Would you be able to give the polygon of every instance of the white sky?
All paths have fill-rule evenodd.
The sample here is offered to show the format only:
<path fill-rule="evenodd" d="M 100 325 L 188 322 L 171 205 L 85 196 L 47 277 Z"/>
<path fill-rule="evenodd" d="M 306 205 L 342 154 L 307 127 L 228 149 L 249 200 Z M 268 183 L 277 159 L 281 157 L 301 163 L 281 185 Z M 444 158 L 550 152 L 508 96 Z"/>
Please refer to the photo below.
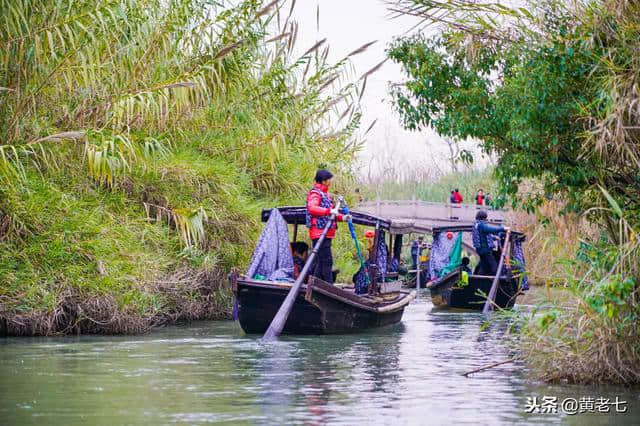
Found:
<path fill-rule="evenodd" d="M 418 22 L 417 18 L 404 16 L 399 18 L 391 19 L 385 2 L 381 0 L 298 0 L 292 16 L 300 25 L 297 48 L 303 51 L 325 37 L 330 46 L 329 61 L 338 60 L 353 50 L 370 41 L 379 40 L 365 52 L 353 57 L 354 75 L 359 76 L 386 58 L 385 51 L 394 37 L 401 36 Z M 393 110 L 388 88 L 389 82 L 400 82 L 405 79 L 399 65 L 389 60 L 374 74 L 369 77 L 362 101 L 363 116 L 362 129 L 366 129 L 377 118 L 377 124 L 366 137 L 365 147 L 360 156 L 360 173 L 364 178 L 370 171 L 378 175 L 382 168 L 389 164 L 389 158 L 394 157 L 395 168 L 430 168 L 437 163 L 445 173 L 448 169 L 447 157 L 448 146 L 434 131 L 410 132 L 402 128 L 398 114 Z M 468 149 L 475 147 L 473 141 L 460 144 Z M 291 0 L 282 8 L 287 14 Z M 318 4 L 319 8 L 319 32 L 316 17 Z"/>

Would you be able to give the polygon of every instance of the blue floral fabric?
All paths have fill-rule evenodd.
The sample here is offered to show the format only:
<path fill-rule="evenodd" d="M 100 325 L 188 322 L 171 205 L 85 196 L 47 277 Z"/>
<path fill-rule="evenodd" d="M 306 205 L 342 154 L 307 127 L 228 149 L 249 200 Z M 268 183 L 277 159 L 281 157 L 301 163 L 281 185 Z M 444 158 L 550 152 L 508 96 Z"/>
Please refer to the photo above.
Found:
<path fill-rule="evenodd" d="M 271 212 L 270 216 L 261 234 L 255 249 L 246 275 L 252 278 L 258 275 L 265 277 L 271 277 L 275 271 L 283 269 L 289 269 L 293 272 L 293 261 L 289 245 L 289 239 L 287 223 L 283 218 L 278 209 L 273 208 Z"/>
<path fill-rule="evenodd" d="M 398 272 L 399 270 L 399 261 L 397 258 L 393 258 L 389 266 L 388 272 L 393 273 Z"/>
<path fill-rule="evenodd" d="M 451 251 L 456 241 L 456 238 L 448 239 L 445 232 L 440 232 L 434 236 L 434 237 L 430 253 L 428 265 L 428 271 L 430 279 L 434 279 L 438 278 L 441 271 L 449 264 Z"/>
<path fill-rule="evenodd" d="M 384 231 L 379 231 L 378 243 L 377 258 L 376 263 L 379 273 L 383 280 L 386 276 L 387 270 L 387 266 L 388 254 L 386 245 L 385 240 L 385 235 Z"/>
<path fill-rule="evenodd" d="M 279 268 L 269 275 L 268 278 L 269 281 L 276 281 L 293 282 L 295 281 L 293 277 L 294 273 L 293 268 Z"/>
<path fill-rule="evenodd" d="M 514 275 L 521 275 L 521 287 L 524 291 L 529 289 L 528 277 L 526 273 L 525 259 L 524 255 L 523 244 L 523 240 L 516 240 L 514 244 L 512 256 L 513 261 L 511 266 L 513 271 Z"/>

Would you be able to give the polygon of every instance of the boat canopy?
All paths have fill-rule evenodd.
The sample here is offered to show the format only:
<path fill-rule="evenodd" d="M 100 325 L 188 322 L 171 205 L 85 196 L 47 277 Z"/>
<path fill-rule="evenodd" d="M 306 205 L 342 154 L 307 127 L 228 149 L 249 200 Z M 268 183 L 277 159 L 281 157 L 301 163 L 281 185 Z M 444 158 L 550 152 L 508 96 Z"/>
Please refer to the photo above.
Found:
<path fill-rule="evenodd" d="M 402 219 L 392 219 L 375 216 L 367 213 L 356 211 L 351 211 L 352 218 L 352 222 L 357 225 L 370 226 L 374 227 L 379 224 L 380 229 L 384 230 L 396 235 L 400 234 L 404 235 L 409 233 L 426 234 L 431 232 L 431 228 L 426 226 L 421 225 L 412 220 Z M 306 207 L 302 206 L 285 206 L 283 207 L 277 207 L 285 221 L 289 224 L 306 224 Z M 264 223 L 268 220 L 271 213 L 271 209 L 262 209 L 261 219 Z"/>

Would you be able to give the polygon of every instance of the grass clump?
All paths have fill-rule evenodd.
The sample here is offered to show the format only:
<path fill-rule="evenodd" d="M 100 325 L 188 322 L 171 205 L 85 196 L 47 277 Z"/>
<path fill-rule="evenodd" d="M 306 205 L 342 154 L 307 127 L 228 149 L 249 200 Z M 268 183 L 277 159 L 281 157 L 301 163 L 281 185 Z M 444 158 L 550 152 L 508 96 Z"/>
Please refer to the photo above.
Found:
<path fill-rule="evenodd" d="M 353 134 L 359 119 L 354 84 L 339 84 L 345 61 L 330 65 L 321 45 L 299 57 L 292 56 L 297 24 L 289 20 L 276 3 L 255 0 L 219 5 L 203 0 L 95 2 L 71 0 L 49 3 L 27 0 L 18 3 L 0 0 L 0 235 L 0 334 L 43 335 L 62 333 L 132 333 L 177 320 L 225 318 L 230 314 L 231 296 L 225 278 L 229 267 L 248 262 L 258 230 L 259 209 L 280 204 L 300 204 L 318 165 L 330 167 L 343 177 L 337 184 L 344 189 L 349 183 L 351 162 L 359 145 Z M 344 108 L 350 111 L 336 129 L 331 117 Z"/>
<path fill-rule="evenodd" d="M 519 347 L 524 357 L 542 379 L 553 382 L 566 381 L 573 383 L 610 383 L 633 384 L 640 383 L 640 372 L 637 367 L 640 360 L 639 329 L 637 324 L 640 314 L 637 267 L 639 250 L 637 243 L 623 247 L 622 252 L 619 247 L 605 249 L 584 276 L 566 281 L 562 299 L 552 298 L 537 307 L 533 314 L 525 318 L 525 326 L 521 328 Z M 633 273 L 620 264 L 628 261 L 636 262 Z"/>

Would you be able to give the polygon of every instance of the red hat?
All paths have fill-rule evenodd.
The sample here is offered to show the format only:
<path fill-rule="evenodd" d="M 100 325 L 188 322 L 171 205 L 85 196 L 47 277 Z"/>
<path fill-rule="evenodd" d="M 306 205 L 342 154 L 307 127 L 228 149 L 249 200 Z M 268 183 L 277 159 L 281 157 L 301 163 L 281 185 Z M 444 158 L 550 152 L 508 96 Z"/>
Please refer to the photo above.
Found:
<path fill-rule="evenodd" d="M 375 236 L 375 231 L 371 230 L 366 230 L 364 234 L 366 238 L 374 238 Z"/>

